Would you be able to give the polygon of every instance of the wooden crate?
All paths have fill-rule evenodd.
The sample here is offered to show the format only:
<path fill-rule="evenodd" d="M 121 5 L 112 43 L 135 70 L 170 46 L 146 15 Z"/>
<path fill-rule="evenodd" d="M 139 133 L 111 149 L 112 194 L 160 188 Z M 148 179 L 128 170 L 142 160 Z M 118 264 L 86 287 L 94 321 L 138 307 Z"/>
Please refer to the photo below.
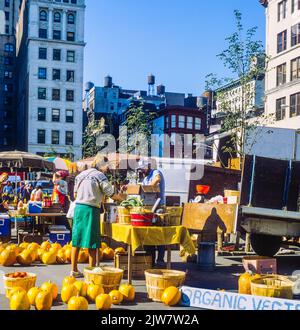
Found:
<path fill-rule="evenodd" d="M 132 276 L 133 278 L 144 279 L 145 277 L 145 273 L 144 275 L 145 270 L 151 269 L 152 267 L 152 256 L 148 255 L 144 252 L 136 252 L 135 256 L 132 257 Z M 123 277 L 127 279 L 128 265 L 128 255 L 127 253 L 125 254 L 117 254 L 115 257 L 115 267 L 124 270 L 124 274 Z"/>

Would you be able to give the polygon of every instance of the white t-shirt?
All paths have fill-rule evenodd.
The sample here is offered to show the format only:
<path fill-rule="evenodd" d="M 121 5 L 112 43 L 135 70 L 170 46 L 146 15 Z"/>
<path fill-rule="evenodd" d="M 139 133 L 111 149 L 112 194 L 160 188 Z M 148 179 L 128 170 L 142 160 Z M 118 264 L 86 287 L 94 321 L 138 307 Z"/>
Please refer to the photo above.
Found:
<path fill-rule="evenodd" d="M 114 191 L 106 176 L 101 172 L 95 169 L 90 169 L 81 173 L 75 178 L 75 182 L 74 193 L 77 193 L 76 200 L 76 204 L 82 204 L 91 206 L 99 208 L 101 207 L 101 203 L 104 195 L 110 197 L 114 196 Z"/>

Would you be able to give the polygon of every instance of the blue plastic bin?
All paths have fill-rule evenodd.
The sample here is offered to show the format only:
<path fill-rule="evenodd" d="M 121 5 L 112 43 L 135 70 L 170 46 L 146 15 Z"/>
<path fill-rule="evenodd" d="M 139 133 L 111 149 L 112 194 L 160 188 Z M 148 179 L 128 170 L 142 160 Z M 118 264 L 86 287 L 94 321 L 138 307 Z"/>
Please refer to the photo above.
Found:
<path fill-rule="evenodd" d="M 11 235 L 11 223 L 10 218 L 9 216 L 5 214 L 1 214 L 0 217 L 0 237 L 10 237 Z"/>
<path fill-rule="evenodd" d="M 42 213 L 42 202 L 29 202 L 28 205 L 28 212 L 31 214 L 37 214 Z"/>

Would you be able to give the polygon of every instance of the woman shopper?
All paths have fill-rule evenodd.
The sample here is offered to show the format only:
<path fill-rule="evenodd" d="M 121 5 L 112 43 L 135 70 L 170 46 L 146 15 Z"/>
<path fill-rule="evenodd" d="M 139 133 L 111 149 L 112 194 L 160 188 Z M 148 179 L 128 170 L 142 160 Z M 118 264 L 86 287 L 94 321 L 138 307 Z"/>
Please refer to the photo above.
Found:
<path fill-rule="evenodd" d="M 78 269 L 78 257 L 80 248 L 87 248 L 89 252 L 89 267 L 96 267 L 96 261 L 97 251 L 101 246 L 100 221 L 100 213 L 103 197 L 107 196 L 116 201 L 122 201 L 123 199 L 118 195 L 114 195 L 114 190 L 112 186 L 105 175 L 109 169 L 107 158 L 99 154 L 96 156 L 91 169 L 85 170 L 76 177 L 74 191 L 76 206 L 75 205 L 72 233 L 72 254 L 71 258 L 72 268 L 70 275 L 78 278 L 84 276 Z"/>

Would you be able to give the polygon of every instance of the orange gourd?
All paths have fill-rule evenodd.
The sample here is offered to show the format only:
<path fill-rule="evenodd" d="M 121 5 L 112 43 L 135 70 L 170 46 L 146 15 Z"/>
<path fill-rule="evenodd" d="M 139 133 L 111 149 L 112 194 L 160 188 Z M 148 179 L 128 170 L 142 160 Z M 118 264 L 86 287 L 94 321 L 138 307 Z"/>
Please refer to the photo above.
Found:
<path fill-rule="evenodd" d="M 177 287 L 171 286 L 164 290 L 163 295 L 162 293 L 161 301 L 165 304 L 169 306 L 174 306 L 178 304 L 181 298 L 181 293 Z"/>

